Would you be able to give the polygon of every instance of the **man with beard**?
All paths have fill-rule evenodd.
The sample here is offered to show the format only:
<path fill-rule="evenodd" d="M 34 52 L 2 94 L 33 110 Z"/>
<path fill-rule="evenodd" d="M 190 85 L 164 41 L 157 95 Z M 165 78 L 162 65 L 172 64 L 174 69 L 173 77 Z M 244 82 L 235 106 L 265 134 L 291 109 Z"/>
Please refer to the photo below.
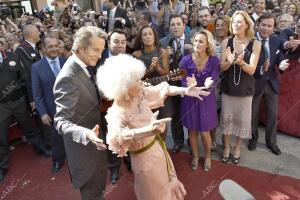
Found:
<path fill-rule="evenodd" d="M 204 6 L 201 6 L 198 11 L 198 15 L 197 13 L 198 19 L 197 17 L 198 25 L 200 25 L 192 29 L 189 35 L 189 39 L 192 38 L 195 33 L 203 29 L 207 29 L 208 25 L 209 24 L 211 20 L 211 16 L 209 8 Z"/>

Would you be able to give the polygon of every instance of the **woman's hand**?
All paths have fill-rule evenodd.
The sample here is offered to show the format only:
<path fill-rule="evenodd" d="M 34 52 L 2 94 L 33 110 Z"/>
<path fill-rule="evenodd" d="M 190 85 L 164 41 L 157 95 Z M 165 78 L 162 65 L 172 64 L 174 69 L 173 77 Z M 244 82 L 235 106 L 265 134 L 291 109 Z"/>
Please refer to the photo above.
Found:
<path fill-rule="evenodd" d="M 242 53 L 237 55 L 235 61 L 235 63 L 241 66 L 246 63 L 244 61 L 244 59 L 243 61 L 244 57 L 244 52 Z"/>
<path fill-rule="evenodd" d="M 152 64 L 151 62 L 150 67 L 151 71 L 155 70 L 159 68 L 159 58 L 157 57 L 153 57 L 152 60 Z"/>
<path fill-rule="evenodd" d="M 197 83 L 195 83 L 193 84 L 187 88 L 184 89 L 186 89 L 185 94 L 185 95 L 198 98 L 198 99 L 202 100 L 204 99 L 200 96 L 207 96 L 211 93 L 207 91 L 205 91 L 206 89 L 206 87 L 196 87 Z"/>
<path fill-rule="evenodd" d="M 186 78 L 187 82 L 187 85 L 188 87 L 193 85 L 197 85 L 197 82 L 195 77 L 193 73 L 192 77 L 188 77 Z"/>
<path fill-rule="evenodd" d="M 226 54 L 226 59 L 231 65 L 234 61 L 235 57 L 233 53 L 231 53 L 231 51 L 230 47 L 227 47 L 225 52 Z"/>
<path fill-rule="evenodd" d="M 207 77 L 204 83 L 205 88 L 207 89 L 211 88 L 214 82 L 212 79 L 212 77 L 208 77 L 208 79 Z"/>
<path fill-rule="evenodd" d="M 147 128 L 149 132 L 154 131 L 161 131 L 162 127 L 165 127 L 165 122 L 167 122 L 171 121 L 171 118 L 165 118 L 158 120 L 157 121 L 157 117 L 159 113 L 159 111 L 155 111 L 157 112 L 153 113 L 153 115 L 151 119 L 151 121 Z"/>

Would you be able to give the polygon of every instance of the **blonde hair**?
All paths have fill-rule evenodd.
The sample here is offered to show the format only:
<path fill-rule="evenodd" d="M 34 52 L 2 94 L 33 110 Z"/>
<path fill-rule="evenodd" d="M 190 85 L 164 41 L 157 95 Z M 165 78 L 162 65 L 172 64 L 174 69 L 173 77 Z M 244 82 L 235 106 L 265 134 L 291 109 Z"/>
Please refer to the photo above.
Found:
<path fill-rule="evenodd" d="M 204 29 L 204 30 L 197 31 L 193 36 L 191 40 L 192 44 L 194 43 L 194 40 L 197 35 L 201 34 L 205 35 L 207 39 L 207 43 L 208 45 L 206 51 L 207 55 L 210 56 L 215 55 L 215 41 L 211 32 L 207 30 Z"/>
<path fill-rule="evenodd" d="M 237 11 L 233 14 L 231 18 L 229 30 L 232 35 L 233 33 L 232 26 L 232 22 L 235 16 L 236 17 L 238 15 L 242 15 L 245 21 L 245 22 L 248 26 L 248 28 L 246 30 L 246 35 L 247 39 L 251 39 L 254 38 L 255 35 L 254 30 L 254 24 L 251 19 L 249 15 L 247 14 L 248 13 L 242 10 L 239 10 Z"/>

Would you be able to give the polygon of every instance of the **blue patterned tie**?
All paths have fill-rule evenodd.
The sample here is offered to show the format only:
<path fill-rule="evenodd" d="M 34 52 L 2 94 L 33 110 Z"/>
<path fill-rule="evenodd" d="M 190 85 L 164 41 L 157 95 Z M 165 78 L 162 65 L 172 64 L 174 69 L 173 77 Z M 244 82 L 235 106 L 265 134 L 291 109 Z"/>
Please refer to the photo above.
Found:
<path fill-rule="evenodd" d="M 54 60 L 51 61 L 52 66 L 52 70 L 56 78 L 57 76 L 58 75 L 60 71 L 60 67 L 58 66 L 56 61 Z"/>
<path fill-rule="evenodd" d="M 267 40 L 263 39 L 262 42 L 263 47 L 266 55 L 265 57 L 266 59 L 270 59 L 270 56 L 269 51 L 266 45 Z"/>

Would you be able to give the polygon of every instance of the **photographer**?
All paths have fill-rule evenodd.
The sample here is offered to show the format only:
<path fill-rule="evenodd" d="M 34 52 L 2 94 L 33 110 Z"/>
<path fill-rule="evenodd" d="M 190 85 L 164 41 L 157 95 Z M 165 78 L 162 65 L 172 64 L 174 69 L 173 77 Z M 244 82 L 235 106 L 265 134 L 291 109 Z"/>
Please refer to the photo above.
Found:
<path fill-rule="evenodd" d="M 157 18 L 159 10 L 158 7 L 158 0 L 147 0 L 148 10 L 149 14 L 150 13 L 152 20 L 151 22 L 154 24 L 159 25 L 158 19 Z"/>
<path fill-rule="evenodd" d="M 118 1 L 116 0 L 108 0 L 108 5 L 109 9 L 107 15 L 108 20 L 107 21 L 105 28 L 106 33 L 107 32 L 111 31 L 114 27 L 114 25 L 116 21 L 120 21 L 122 24 L 128 28 L 131 28 L 132 26 L 127 16 L 126 11 L 121 8 L 118 7 Z"/>
<path fill-rule="evenodd" d="M 185 4 L 182 2 L 178 0 L 162 0 L 160 9 L 158 13 L 158 18 L 159 24 L 162 28 L 165 36 L 169 34 L 169 19 L 172 13 L 173 14 L 180 14 L 184 12 L 185 12 Z"/>
<path fill-rule="evenodd" d="M 280 34 L 280 39 L 281 39 L 283 43 L 283 47 L 287 58 L 293 60 L 299 60 L 300 54 L 300 15 L 299 15 L 294 27 L 291 27 L 283 30 Z"/>
<path fill-rule="evenodd" d="M 138 12 L 142 12 L 146 10 L 148 5 L 146 4 L 145 0 L 136 0 L 134 4 L 135 11 Z"/>
<path fill-rule="evenodd" d="M 55 24 L 57 24 L 57 21 L 56 21 L 58 18 L 59 20 L 61 16 L 68 7 L 67 0 L 53 0 L 51 3 L 52 6 L 54 6 L 54 14 L 56 20 L 55 21 Z"/>

